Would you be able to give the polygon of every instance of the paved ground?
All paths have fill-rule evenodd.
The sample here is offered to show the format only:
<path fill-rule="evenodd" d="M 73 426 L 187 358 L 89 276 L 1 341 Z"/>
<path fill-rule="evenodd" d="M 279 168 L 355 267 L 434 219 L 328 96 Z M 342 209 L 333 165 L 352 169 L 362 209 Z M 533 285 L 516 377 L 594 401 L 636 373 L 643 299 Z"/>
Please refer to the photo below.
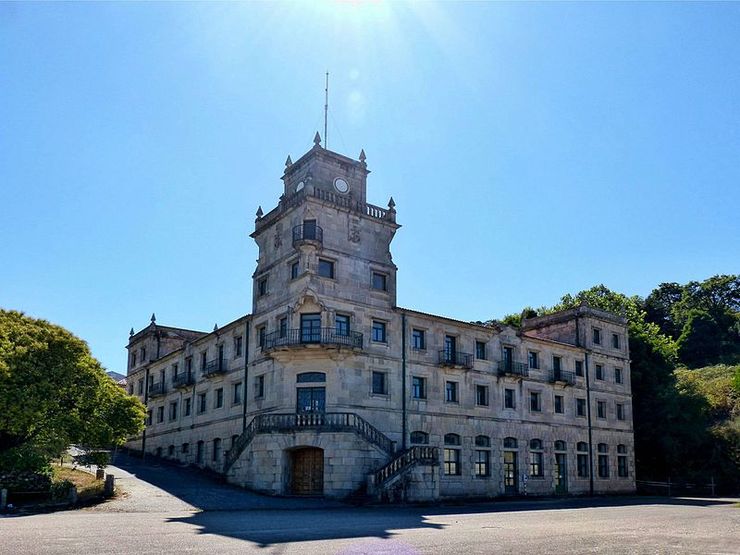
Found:
<path fill-rule="evenodd" d="M 735 500 L 700 500 L 657 498 L 572 499 L 563 501 L 501 502 L 469 506 L 353 508 L 322 501 L 266 498 L 223 485 L 216 485 L 196 473 L 162 467 L 143 468 L 139 462 L 123 459 L 114 471 L 121 476 L 120 484 L 131 491 L 127 497 L 87 509 L 32 516 L 0 517 L 0 554 L 62 553 L 66 554 L 141 553 L 262 553 L 339 554 L 382 553 L 404 554 L 421 553 L 474 554 L 509 553 L 665 553 L 740 554 L 740 508 Z"/>

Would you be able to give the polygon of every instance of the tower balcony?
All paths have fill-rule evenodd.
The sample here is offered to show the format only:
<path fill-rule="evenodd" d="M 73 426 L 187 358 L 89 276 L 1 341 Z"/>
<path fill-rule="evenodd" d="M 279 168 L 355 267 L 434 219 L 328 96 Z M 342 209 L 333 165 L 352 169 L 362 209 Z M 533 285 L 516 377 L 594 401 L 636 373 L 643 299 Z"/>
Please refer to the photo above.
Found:
<path fill-rule="evenodd" d="M 471 354 L 445 349 L 439 350 L 439 363 L 441 366 L 460 367 L 467 369 L 473 368 L 473 355 Z"/>
<path fill-rule="evenodd" d="M 510 360 L 503 360 L 498 362 L 498 375 L 501 376 L 507 376 L 505 375 L 527 377 L 529 368 L 527 364 L 522 362 Z"/>
<path fill-rule="evenodd" d="M 292 235 L 293 247 L 302 244 L 314 244 L 318 246 L 321 246 L 323 242 L 323 229 L 314 223 L 305 223 L 297 225 L 293 228 Z"/>
<path fill-rule="evenodd" d="M 575 385 L 575 374 L 572 372 L 562 370 L 550 369 L 548 376 L 548 381 L 552 383 L 557 383 L 567 385 Z"/>
<path fill-rule="evenodd" d="M 165 390 L 164 383 L 158 382 L 150 385 L 148 392 L 148 396 L 151 398 L 161 396 L 165 394 Z"/>
<path fill-rule="evenodd" d="M 311 346 L 342 347 L 347 347 L 355 349 L 363 349 L 363 334 L 358 332 L 350 331 L 340 331 L 335 328 L 321 328 L 319 329 L 289 329 L 270 333 L 265 336 L 263 350 L 266 351 L 275 349 Z"/>

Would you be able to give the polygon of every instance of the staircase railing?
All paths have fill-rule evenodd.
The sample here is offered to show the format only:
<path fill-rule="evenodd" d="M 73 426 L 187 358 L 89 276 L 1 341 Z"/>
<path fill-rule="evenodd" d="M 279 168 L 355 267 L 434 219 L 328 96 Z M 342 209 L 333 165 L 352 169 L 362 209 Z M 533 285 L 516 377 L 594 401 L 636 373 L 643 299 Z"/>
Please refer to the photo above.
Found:
<path fill-rule="evenodd" d="M 354 413 L 334 413 L 309 412 L 305 413 L 268 413 L 255 416 L 247 427 L 237 439 L 225 458 L 223 473 L 227 472 L 254 438 L 256 434 L 293 432 L 305 430 L 314 430 L 324 432 L 354 432 L 390 455 L 394 455 L 394 442 L 363 418 Z"/>
<path fill-rule="evenodd" d="M 437 464 L 439 460 L 437 447 L 421 446 L 413 446 L 408 449 L 400 453 L 388 463 L 375 472 L 375 486 L 380 489 L 393 478 L 418 464 L 431 465 Z"/>

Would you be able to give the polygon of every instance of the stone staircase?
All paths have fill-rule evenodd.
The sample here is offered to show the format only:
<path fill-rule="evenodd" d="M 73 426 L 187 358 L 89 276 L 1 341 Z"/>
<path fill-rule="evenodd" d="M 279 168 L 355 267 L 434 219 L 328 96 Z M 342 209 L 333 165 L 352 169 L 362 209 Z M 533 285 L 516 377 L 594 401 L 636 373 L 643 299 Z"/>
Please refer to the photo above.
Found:
<path fill-rule="evenodd" d="M 367 488 L 368 493 L 379 499 L 383 497 L 384 492 L 391 490 L 395 485 L 417 465 L 422 465 L 433 466 L 439 464 L 439 459 L 438 448 L 420 445 L 416 445 L 409 448 L 395 455 L 393 459 L 375 472 L 370 478 L 371 486 Z"/>

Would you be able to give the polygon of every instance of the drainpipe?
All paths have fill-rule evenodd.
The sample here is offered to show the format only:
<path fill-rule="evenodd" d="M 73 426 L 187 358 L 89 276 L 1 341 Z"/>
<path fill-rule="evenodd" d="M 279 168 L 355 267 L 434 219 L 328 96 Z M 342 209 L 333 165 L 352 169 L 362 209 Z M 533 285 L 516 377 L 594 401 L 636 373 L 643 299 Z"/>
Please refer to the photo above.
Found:
<path fill-rule="evenodd" d="M 407 402 L 406 352 L 407 347 L 406 334 L 406 314 L 402 312 L 402 450 L 407 449 L 407 410 L 406 406 Z"/>
<path fill-rule="evenodd" d="M 245 324 L 244 356 L 244 382 L 242 394 L 243 396 L 243 416 L 242 431 L 246 430 L 247 424 L 247 410 L 248 388 L 248 375 L 249 363 L 248 359 L 249 351 L 250 321 L 248 318 Z"/>

